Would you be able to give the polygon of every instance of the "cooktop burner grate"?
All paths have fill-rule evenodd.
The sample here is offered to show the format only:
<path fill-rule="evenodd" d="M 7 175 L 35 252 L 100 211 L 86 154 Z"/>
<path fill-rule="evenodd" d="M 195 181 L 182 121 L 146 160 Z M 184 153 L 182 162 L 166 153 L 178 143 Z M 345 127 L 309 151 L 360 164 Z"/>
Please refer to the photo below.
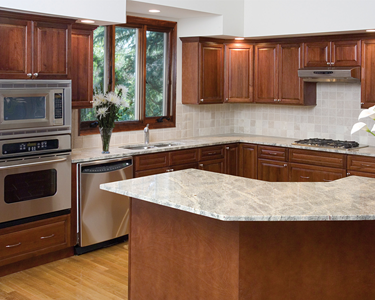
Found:
<path fill-rule="evenodd" d="M 362 145 L 362 147 L 358 142 L 352 141 L 346 141 L 329 139 L 311 138 L 307 139 L 304 139 L 295 141 L 293 144 L 321 147 L 332 148 L 339 148 L 344 149 L 359 148 L 366 147 L 366 145 Z"/>

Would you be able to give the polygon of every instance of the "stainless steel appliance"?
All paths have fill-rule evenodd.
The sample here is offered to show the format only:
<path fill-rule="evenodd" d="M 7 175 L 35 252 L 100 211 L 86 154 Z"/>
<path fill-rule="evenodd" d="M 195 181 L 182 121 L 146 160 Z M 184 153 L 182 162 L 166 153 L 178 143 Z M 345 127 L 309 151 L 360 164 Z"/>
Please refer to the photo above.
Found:
<path fill-rule="evenodd" d="M 80 254 L 112 244 L 126 239 L 126 236 L 129 232 L 129 198 L 125 196 L 120 195 L 101 190 L 99 184 L 129 179 L 133 177 L 133 167 L 132 158 L 126 157 L 118 159 L 103 160 L 79 164 L 78 169 L 78 186 L 81 188 L 78 196 L 78 233 L 79 241 L 76 250 L 76 254 Z"/>
<path fill-rule="evenodd" d="M 310 138 L 306 139 L 298 140 L 293 143 L 292 144 L 304 146 L 310 146 L 324 148 L 337 148 L 349 150 L 352 149 L 358 149 L 363 148 L 368 146 L 366 145 L 362 145 L 355 141 L 346 141 L 329 139 L 315 138 Z"/>
<path fill-rule="evenodd" d="M 361 74 L 360 67 L 322 67 L 318 68 L 308 67 L 309 68 L 298 69 L 298 76 L 307 82 L 360 82 Z"/>
<path fill-rule="evenodd" d="M 0 227 L 4 227 L 61 214 L 69 213 L 71 206 L 71 80 L 0 80 L 0 181 Z"/>
<path fill-rule="evenodd" d="M 71 80 L 0 80 L 0 139 L 7 139 L 11 136 L 30 136 L 30 134 L 36 135 L 67 134 L 71 133 Z"/>

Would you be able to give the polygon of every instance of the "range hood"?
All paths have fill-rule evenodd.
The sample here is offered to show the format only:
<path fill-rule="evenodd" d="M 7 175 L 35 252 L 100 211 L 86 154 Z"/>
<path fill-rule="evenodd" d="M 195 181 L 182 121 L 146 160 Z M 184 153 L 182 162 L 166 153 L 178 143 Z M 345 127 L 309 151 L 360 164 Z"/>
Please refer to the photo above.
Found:
<path fill-rule="evenodd" d="M 298 76 L 307 82 L 360 82 L 360 67 L 323 67 L 319 68 L 310 67 L 308 68 L 298 69 Z"/>

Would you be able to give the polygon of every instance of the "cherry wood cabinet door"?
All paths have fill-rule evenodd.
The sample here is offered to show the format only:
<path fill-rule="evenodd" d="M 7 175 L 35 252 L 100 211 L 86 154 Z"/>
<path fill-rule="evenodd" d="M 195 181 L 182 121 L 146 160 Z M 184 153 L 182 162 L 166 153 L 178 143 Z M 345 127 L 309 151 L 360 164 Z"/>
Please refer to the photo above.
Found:
<path fill-rule="evenodd" d="M 305 43 L 304 46 L 304 67 L 326 67 L 330 65 L 331 58 L 329 57 L 331 56 L 330 51 L 330 43 L 331 42 L 328 41 L 324 42 L 313 42 Z"/>
<path fill-rule="evenodd" d="M 225 160 L 223 159 L 217 159 L 215 160 L 203 161 L 199 163 L 199 169 L 202 170 L 220 173 L 224 173 L 225 169 L 224 166 Z"/>
<path fill-rule="evenodd" d="M 253 48 L 254 46 L 250 44 L 227 44 L 225 47 L 225 59 L 224 82 L 224 102 L 241 102 L 246 103 L 253 102 Z"/>
<path fill-rule="evenodd" d="M 302 66 L 302 44 L 279 44 L 279 75 L 278 98 L 279 102 L 289 104 L 303 104 L 304 100 L 304 95 L 303 90 L 304 84 L 302 79 L 298 77 L 298 71 Z"/>
<path fill-rule="evenodd" d="M 71 40 L 71 25 L 67 24 L 40 22 L 34 22 L 34 47 L 33 51 L 34 55 L 33 62 L 33 78 L 42 79 L 70 79 L 70 66 L 71 48 L 70 44 Z"/>
<path fill-rule="evenodd" d="M 247 144 L 241 144 L 240 146 L 239 161 L 239 176 L 245 177 L 248 178 L 257 179 L 257 145 Z"/>
<path fill-rule="evenodd" d="M 238 176 L 239 174 L 239 148 L 238 144 L 233 144 L 225 146 L 225 172 L 226 174 Z"/>
<path fill-rule="evenodd" d="M 332 66 L 338 67 L 353 66 L 361 66 L 361 40 L 355 40 L 353 41 L 336 41 L 331 43 L 331 58 Z"/>
<path fill-rule="evenodd" d="M 212 103 L 223 103 L 223 83 L 224 61 L 224 49 L 223 45 L 207 43 L 200 43 L 200 61 L 199 66 L 200 70 L 199 75 L 199 104 Z"/>
<path fill-rule="evenodd" d="M 345 169 L 333 168 L 324 167 L 308 165 L 291 163 L 289 164 L 290 168 L 289 173 L 289 182 L 328 182 L 345 177 L 346 175 Z"/>
<path fill-rule="evenodd" d="M 368 108 L 375 105 L 375 40 L 374 39 L 370 40 L 362 40 L 362 62 L 361 67 L 362 65 L 361 78 L 361 108 Z"/>
<path fill-rule="evenodd" d="M 258 159 L 258 179 L 273 182 L 287 182 L 289 178 L 288 177 L 288 164 L 285 162 L 277 161 L 262 159 Z"/>
<path fill-rule="evenodd" d="M 32 67 L 32 54 L 31 50 L 32 46 L 32 36 L 33 34 L 31 21 L 0 17 L 0 43 L 1 47 L 0 64 L 0 79 L 27 79 L 31 77 Z"/>
<path fill-rule="evenodd" d="M 270 103 L 277 102 L 278 98 L 278 65 L 277 48 L 277 44 L 260 44 L 255 46 L 255 67 L 254 82 L 255 90 L 254 101 L 258 103 Z"/>
<path fill-rule="evenodd" d="M 74 24 L 73 26 L 71 38 L 72 60 L 71 66 L 72 90 L 72 108 L 91 108 L 92 106 L 91 102 L 93 95 L 93 31 L 96 27 L 84 25 L 78 25 Z"/>

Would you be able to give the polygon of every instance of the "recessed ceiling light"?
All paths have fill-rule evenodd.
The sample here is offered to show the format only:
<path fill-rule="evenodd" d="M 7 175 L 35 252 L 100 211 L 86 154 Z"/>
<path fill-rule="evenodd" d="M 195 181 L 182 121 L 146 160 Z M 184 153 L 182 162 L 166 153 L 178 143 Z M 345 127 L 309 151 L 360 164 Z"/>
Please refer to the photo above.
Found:
<path fill-rule="evenodd" d="M 156 9 L 150 9 L 149 12 L 152 13 L 160 13 L 160 10 Z"/>
<path fill-rule="evenodd" d="M 244 40 L 244 38 L 238 37 L 236 38 L 234 39 L 236 40 Z"/>
<path fill-rule="evenodd" d="M 367 32 L 375 32 L 375 29 L 369 29 L 367 30 L 365 31 Z"/>
<path fill-rule="evenodd" d="M 92 24 L 96 22 L 92 20 L 91 20 L 82 20 L 79 22 L 83 23 Z"/>

